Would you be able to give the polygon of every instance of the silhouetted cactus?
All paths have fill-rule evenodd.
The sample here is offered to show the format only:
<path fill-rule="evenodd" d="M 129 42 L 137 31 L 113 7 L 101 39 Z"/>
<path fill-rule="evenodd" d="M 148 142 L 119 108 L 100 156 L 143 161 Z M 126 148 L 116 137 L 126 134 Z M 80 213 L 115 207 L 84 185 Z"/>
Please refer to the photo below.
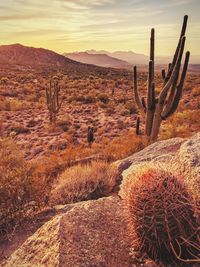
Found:
<path fill-rule="evenodd" d="M 136 135 L 140 135 L 140 117 L 137 117 L 136 126 Z"/>
<path fill-rule="evenodd" d="M 94 128 L 89 126 L 88 127 L 87 140 L 90 147 L 91 147 L 91 146 L 94 141 Z"/>
<path fill-rule="evenodd" d="M 55 123 L 56 121 L 56 116 L 60 109 L 62 104 L 62 100 L 61 102 L 59 99 L 60 88 L 58 79 L 52 79 L 54 80 L 50 80 L 50 84 L 49 88 L 46 88 L 46 97 L 47 105 L 49 112 L 49 118 L 51 123 Z"/>
<path fill-rule="evenodd" d="M 134 248 L 148 255 L 151 259 L 167 264 L 172 264 L 169 266 L 191 266 L 192 263 L 200 263 L 200 259 L 199 255 L 200 251 L 199 238 L 198 220 L 192 200 L 191 196 L 182 178 L 177 177 L 172 174 L 160 169 L 151 168 L 142 170 L 137 174 L 134 173 L 134 177 L 128 186 L 130 186 L 126 200 L 127 216 L 129 223 L 129 228 L 133 241 Z"/>
<path fill-rule="evenodd" d="M 146 114 L 145 130 L 145 134 L 148 141 L 153 142 L 157 140 L 158 135 L 160 127 L 162 120 L 166 119 L 175 112 L 178 106 L 182 93 L 183 86 L 187 70 L 190 54 L 189 50 L 186 54 L 183 68 L 182 73 L 179 79 L 179 75 L 181 67 L 181 62 L 183 54 L 186 39 L 185 34 L 187 24 L 188 16 L 186 15 L 183 22 L 180 38 L 175 53 L 172 63 L 170 63 L 168 68 L 167 75 L 163 69 L 162 72 L 162 76 L 164 80 L 163 87 L 158 97 L 155 96 L 154 69 L 154 53 L 155 31 L 154 29 L 151 30 L 150 49 L 149 73 L 148 78 L 148 87 L 147 102 L 143 96 L 141 100 L 139 97 L 137 83 L 137 69 L 135 65 L 134 70 L 134 92 L 135 100 L 139 108 L 142 112 Z"/>
<path fill-rule="evenodd" d="M 112 90 L 112 96 L 114 96 L 115 92 L 115 87 L 113 85 Z"/>
<path fill-rule="evenodd" d="M 35 90 L 35 102 L 38 102 L 41 96 L 39 89 L 36 87 Z"/>

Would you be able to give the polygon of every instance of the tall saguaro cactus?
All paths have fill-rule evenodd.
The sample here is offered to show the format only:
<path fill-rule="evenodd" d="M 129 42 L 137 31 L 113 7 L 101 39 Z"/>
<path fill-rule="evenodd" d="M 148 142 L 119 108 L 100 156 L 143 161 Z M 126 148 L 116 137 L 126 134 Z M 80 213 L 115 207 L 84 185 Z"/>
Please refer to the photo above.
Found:
<path fill-rule="evenodd" d="M 134 66 L 134 94 L 135 100 L 141 112 L 146 114 L 145 130 L 145 134 L 148 142 L 155 142 L 157 139 L 160 127 L 162 120 L 166 119 L 175 112 L 177 108 L 182 95 L 183 86 L 186 74 L 189 61 L 190 53 L 189 51 L 186 52 L 185 57 L 182 73 L 180 75 L 182 57 L 183 55 L 185 43 L 186 38 L 185 35 L 187 24 L 188 17 L 187 14 L 184 18 L 181 32 L 178 44 L 172 61 L 169 65 L 167 73 L 162 69 L 163 87 L 158 96 L 155 95 L 154 68 L 154 57 L 155 35 L 155 30 L 151 29 L 150 48 L 149 75 L 148 76 L 147 101 L 144 97 L 140 98 L 138 93 L 137 78 L 137 68 L 138 67 Z"/>
<path fill-rule="evenodd" d="M 56 116 L 60 109 L 62 104 L 62 101 L 59 100 L 59 96 L 60 90 L 59 81 L 57 80 L 50 80 L 50 84 L 49 88 L 46 88 L 46 96 L 47 106 L 49 111 L 49 115 L 50 123 L 55 123 L 56 121 Z"/>

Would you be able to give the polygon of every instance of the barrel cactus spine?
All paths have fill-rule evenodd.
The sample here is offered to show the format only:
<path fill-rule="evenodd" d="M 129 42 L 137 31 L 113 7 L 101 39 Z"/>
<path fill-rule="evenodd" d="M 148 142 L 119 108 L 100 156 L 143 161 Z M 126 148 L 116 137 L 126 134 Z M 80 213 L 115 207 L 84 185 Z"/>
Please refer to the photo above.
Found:
<path fill-rule="evenodd" d="M 199 216 L 196 212 L 195 206 L 191 196 L 191 193 L 188 189 L 182 178 L 158 168 L 149 167 L 151 168 L 145 168 L 134 175 L 133 179 L 129 180 L 129 187 L 126 199 L 125 200 L 125 207 L 129 225 L 129 230 L 132 237 L 134 248 L 147 255 L 153 260 L 160 263 L 169 264 L 172 266 L 190 266 L 194 263 L 200 263 L 200 258 L 199 231 L 198 227 L 199 223 Z"/>

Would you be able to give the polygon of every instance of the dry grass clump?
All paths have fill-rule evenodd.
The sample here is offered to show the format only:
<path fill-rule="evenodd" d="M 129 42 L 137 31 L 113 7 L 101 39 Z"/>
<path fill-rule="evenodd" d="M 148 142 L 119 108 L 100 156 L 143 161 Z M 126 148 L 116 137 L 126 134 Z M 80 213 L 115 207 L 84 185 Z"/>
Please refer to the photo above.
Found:
<path fill-rule="evenodd" d="M 158 168 L 152 167 L 145 167 L 136 174 L 134 172 L 134 178 L 130 180 L 129 187 L 127 190 L 127 196 L 125 201 L 126 205 L 127 216 L 129 223 L 130 234 L 132 235 L 133 243 L 134 247 L 142 253 L 146 254 L 152 259 L 157 262 L 161 262 L 165 264 L 172 264 L 169 266 L 190 266 L 194 263 L 200 263 L 199 252 L 200 254 L 199 240 L 198 217 L 196 213 L 196 208 L 193 202 L 191 193 L 188 189 L 182 178 Z"/>
<path fill-rule="evenodd" d="M 26 101 L 19 100 L 15 99 L 3 99 L 1 100 L 0 98 L 0 111 L 15 111 L 24 110 L 28 108 L 29 106 L 30 108 L 30 103 L 29 103 Z"/>
<path fill-rule="evenodd" d="M 67 142 L 69 142 L 69 146 L 65 150 L 61 151 L 52 151 L 48 154 L 38 160 L 35 160 L 37 168 L 37 171 L 41 177 L 47 177 L 48 184 L 59 175 L 66 169 L 84 160 L 89 158 L 96 159 L 100 158 L 107 162 L 111 162 L 117 160 L 122 159 L 129 156 L 134 153 L 137 152 L 146 146 L 145 142 L 141 136 L 136 136 L 132 131 L 127 133 L 126 134 L 126 138 L 116 137 L 111 140 L 108 138 L 102 138 L 101 143 L 94 143 L 91 148 L 87 144 L 74 145 L 70 144 L 71 142 L 70 138 L 66 138 Z"/>
<path fill-rule="evenodd" d="M 57 123 L 58 126 L 65 132 L 67 132 L 71 124 L 70 120 L 68 119 L 61 119 L 63 120 L 59 120 Z"/>
<path fill-rule="evenodd" d="M 83 166 L 80 164 L 76 166 L 70 168 L 63 172 L 56 183 L 51 193 L 50 198 L 50 202 L 53 204 L 61 204 L 72 203 L 85 200 L 92 199 L 97 199 L 100 197 L 105 196 L 111 192 L 116 183 L 117 173 L 117 169 L 105 162 L 101 161 L 94 161 Z"/>
<path fill-rule="evenodd" d="M 196 87 L 192 89 L 192 95 L 195 97 L 200 96 L 200 87 Z"/>
<path fill-rule="evenodd" d="M 0 142 L 0 228 L 0 232 L 5 232 L 11 227 L 20 221 L 25 216 L 23 208 L 28 203 L 39 198 L 40 190 L 40 182 L 37 181 L 37 178 L 34 172 L 34 167 L 30 164 L 25 161 L 22 154 L 18 148 L 13 142 L 12 140 L 6 139 L 1 139 Z"/>
<path fill-rule="evenodd" d="M 113 161 L 125 158 L 126 157 L 130 156 L 130 155 L 139 151 L 145 147 L 145 142 L 142 136 L 137 136 L 133 133 L 135 132 L 129 131 L 131 132 L 127 132 L 123 137 L 117 137 L 112 140 L 104 140 L 104 147 L 103 152 L 104 158 L 108 161 Z"/>
<path fill-rule="evenodd" d="M 23 125 L 19 123 L 13 123 L 12 128 L 11 126 L 11 131 L 15 132 L 17 134 L 26 134 L 30 132 L 30 130 L 26 127 Z"/>
<path fill-rule="evenodd" d="M 109 95 L 103 94 L 99 94 L 98 96 L 98 100 L 105 104 L 107 104 L 110 100 L 108 96 Z"/>
<path fill-rule="evenodd" d="M 199 116 L 199 110 L 186 110 L 184 111 L 175 113 L 161 129 L 160 138 L 162 140 L 171 138 L 176 137 L 189 137 L 191 136 L 196 132 L 200 131 Z"/>

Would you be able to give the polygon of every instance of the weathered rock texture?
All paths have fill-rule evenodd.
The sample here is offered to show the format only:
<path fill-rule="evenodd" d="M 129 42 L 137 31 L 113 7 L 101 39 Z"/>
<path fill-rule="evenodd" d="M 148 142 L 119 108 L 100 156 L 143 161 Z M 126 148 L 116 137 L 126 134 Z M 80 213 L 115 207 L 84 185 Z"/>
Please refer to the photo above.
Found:
<path fill-rule="evenodd" d="M 191 189 L 196 191 L 197 194 L 200 194 L 200 133 L 198 133 L 190 139 L 182 144 L 173 161 L 172 162 L 172 166 L 185 176 L 188 181 L 188 183 L 191 187 Z"/>
<path fill-rule="evenodd" d="M 122 267 L 133 266 L 129 254 L 129 244 L 126 226 L 124 220 L 122 203 L 118 197 L 109 197 L 94 201 L 89 201 L 71 205 L 71 209 L 62 215 L 57 216 L 45 224 L 16 251 L 3 266 L 12 267 L 46 266 L 81 267 L 109 266 Z"/>
<path fill-rule="evenodd" d="M 148 164 L 157 165 L 167 169 L 170 171 L 173 171 L 184 176 L 191 190 L 195 190 L 197 194 L 200 192 L 200 132 L 188 140 L 181 138 L 175 138 L 164 141 L 157 142 L 149 146 L 143 150 L 129 157 L 124 160 L 117 162 L 118 167 L 122 172 L 122 181 L 119 193 L 120 197 L 124 198 L 124 194 L 126 194 L 128 181 L 130 177 L 133 177 L 132 173 L 140 171 L 140 168 Z"/>
<path fill-rule="evenodd" d="M 96 200 L 67 205 L 59 210 L 63 213 L 56 216 L 50 221 L 45 224 L 16 251 L 11 256 L 3 266 L 10 267 L 27 267 L 31 266 L 46 267 L 56 266 L 69 267 L 117 267 L 156 266 L 151 262 L 145 265 L 138 265 L 138 261 L 131 258 L 129 254 L 130 250 L 130 243 L 126 226 L 127 225 L 124 213 L 123 201 L 117 196 L 113 196 Z M 200 176 L 200 132 L 188 140 L 180 138 L 176 138 L 155 143 L 149 146 L 143 150 L 123 160 L 116 163 L 122 174 L 122 181 L 119 195 L 122 199 L 126 193 L 124 189 L 128 185 L 130 175 L 134 179 L 133 173 L 140 170 L 141 166 L 145 164 L 157 164 L 185 175 L 184 176 L 189 182 L 191 189 L 199 192 Z"/>

